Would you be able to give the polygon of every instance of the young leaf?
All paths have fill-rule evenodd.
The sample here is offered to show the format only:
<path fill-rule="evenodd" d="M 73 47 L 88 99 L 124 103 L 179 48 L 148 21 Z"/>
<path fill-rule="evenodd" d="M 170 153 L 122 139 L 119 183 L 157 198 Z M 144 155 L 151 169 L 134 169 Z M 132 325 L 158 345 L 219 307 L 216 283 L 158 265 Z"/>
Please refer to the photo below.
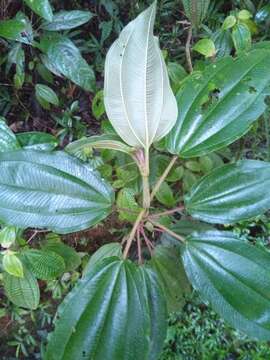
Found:
<path fill-rule="evenodd" d="M 97 92 L 92 102 L 92 113 L 98 121 L 105 112 L 104 98 L 104 94 L 103 90 L 101 90 Z"/>
<path fill-rule="evenodd" d="M 50 71 L 53 70 L 52 72 L 57 74 L 61 74 L 69 79 L 82 88 L 87 91 L 94 91 L 95 83 L 95 75 L 91 67 L 87 63 L 81 55 L 79 50 L 69 38 L 62 36 L 58 35 L 52 35 L 47 37 L 42 38 L 41 43 L 41 47 L 47 56 L 42 60 L 46 60 L 44 64 Z"/>
<path fill-rule="evenodd" d="M 0 37 L 2 37 L 11 40 L 19 40 L 21 36 L 21 33 L 25 30 L 26 24 L 24 21 L 20 20 L 10 19 L 12 20 L 1 20 L 0 23 Z"/>
<path fill-rule="evenodd" d="M 173 247 L 163 246 L 160 245 L 155 248 L 154 253 L 148 265 L 154 270 L 158 277 L 163 288 L 163 291 L 166 299 L 169 312 L 177 311 L 182 308 L 185 302 L 184 295 L 190 292 L 190 286 L 188 281 L 181 261 L 178 254 Z"/>
<path fill-rule="evenodd" d="M 266 107 L 264 100 L 269 91 L 270 77 L 269 69 L 270 65 L 269 49 L 256 49 L 240 56 L 235 60 L 229 57 L 221 59 L 217 62 L 206 67 L 202 74 L 195 73 L 189 76 L 177 94 L 177 100 L 180 111 L 176 124 L 166 139 L 167 149 L 172 153 L 179 154 L 183 157 L 194 157 L 206 154 L 221 148 L 231 143 L 243 135 L 254 121 L 263 113 Z"/>
<path fill-rule="evenodd" d="M 16 228 L 12 226 L 6 226 L 0 230 L 0 245 L 5 248 L 8 248 L 15 242 L 16 238 Z"/>
<path fill-rule="evenodd" d="M 64 260 L 61 256 L 56 253 L 52 251 L 48 251 L 33 249 L 29 249 L 22 252 L 23 259 L 26 263 L 28 268 L 38 279 L 45 280 L 49 280 L 54 279 L 64 273 L 65 269 L 65 264 Z"/>
<path fill-rule="evenodd" d="M 109 118 L 116 131 L 123 140 L 128 144 L 132 146 L 148 149 L 152 143 L 159 140 L 165 136 L 175 123 L 177 116 L 177 105 L 174 96 L 170 87 L 166 66 L 157 40 L 153 35 L 153 31 L 156 9 L 156 1 L 151 6 L 125 27 L 118 38 L 114 43 L 107 54 L 105 66 L 105 79 L 104 98 L 106 111 Z"/>
<path fill-rule="evenodd" d="M 85 164 L 63 152 L 50 152 L 26 150 L 19 150 L 14 152 L 0 153 L 0 167 L 1 171 L 0 184 L 1 197 L 0 202 L 0 217 L 3 222 L 23 228 L 30 227 L 47 228 L 60 233 L 67 233 L 84 229 L 94 225 L 103 219 L 110 213 L 114 195 L 110 186 L 105 183 L 95 171 Z"/>
<path fill-rule="evenodd" d="M 17 140 L 15 135 L 10 129 L 5 122 L 5 120 L 4 118 L 0 116 L 0 152 L 15 150 L 20 148 L 20 146 Z"/>
<path fill-rule="evenodd" d="M 24 268 L 24 277 L 21 278 L 13 276 L 7 273 L 3 273 L 3 279 L 4 289 L 7 296 L 11 302 L 20 307 L 35 310 L 38 306 L 40 297 L 40 293 L 38 283 L 36 279 L 32 273 L 28 270 Z"/>
<path fill-rule="evenodd" d="M 233 164 L 225 165 L 214 170 L 204 177 L 192 187 L 190 192 L 185 198 L 186 210 L 193 216 L 206 222 L 228 224 L 252 218 L 263 213 L 270 208 L 270 194 L 268 190 L 270 185 L 270 163 L 253 160 L 244 160 Z"/>
<path fill-rule="evenodd" d="M 60 12 L 54 14 L 52 20 L 43 24 L 42 24 L 41 28 L 44 30 L 49 31 L 56 31 L 72 29 L 84 24 L 90 20 L 93 16 L 93 14 L 89 11 L 84 11 L 76 10 L 66 11 L 62 10 L 64 11 L 58 11 Z"/>
<path fill-rule="evenodd" d="M 33 132 L 29 132 L 19 133 L 16 134 L 16 137 L 20 145 L 25 149 L 37 150 L 44 151 L 50 151 L 54 149 L 58 146 L 58 139 L 54 136 L 50 134 L 42 132 L 38 132 L 34 131 Z"/>
<path fill-rule="evenodd" d="M 17 258 L 16 254 L 8 251 L 8 252 L 4 254 L 3 259 L 3 269 L 8 273 L 16 277 L 22 278 L 24 275 L 24 271 L 22 263 L 18 257 Z"/>
<path fill-rule="evenodd" d="M 51 6 L 48 0 L 24 0 L 24 1 L 31 9 L 34 12 L 41 17 L 50 22 L 53 20 L 53 14 Z"/>
<path fill-rule="evenodd" d="M 49 87 L 43 84 L 36 84 L 35 87 L 35 94 L 37 99 L 41 105 L 42 107 L 44 102 L 58 106 L 59 104 L 59 100 L 57 94 Z"/>
<path fill-rule="evenodd" d="M 194 50 L 203 55 L 207 58 L 207 57 L 211 57 L 215 56 L 216 52 L 215 45 L 213 41 L 213 40 L 205 38 L 198 41 L 193 48 Z"/>
<path fill-rule="evenodd" d="M 188 237 L 183 252 L 183 262 L 189 279 L 194 287 L 200 294 L 206 302 L 210 302 L 213 309 L 231 325 L 247 334 L 248 336 L 262 340 L 270 340 L 270 285 L 269 281 L 270 275 L 270 253 L 261 248 L 251 245 L 243 240 L 239 240 L 232 232 L 210 231 L 202 233 L 194 233 Z"/>
<path fill-rule="evenodd" d="M 222 26 L 222 30 L 227 30 L 231 28 L 235 25 L 237 20 L 235 16 L 231 15 L 229 16 L 227 16 L 224 21 Z"/>
<path fill-rule="evenodd" d="M 96 264 L 92 269 L 79 283 L 66 298 L 58 310 L 58 317 L 55 329 L 50 338 L 44 360 L 50 360 L 63 359 L 68 360 L 75 359 L 79 360 L 88 359 L 102 360 L 106 359 L 115 360 L 123 359 L 128 360 L 139 359 L 143 360 L 158 359 L 161 345 L 153 346 L 158 341 L 163 343 L 166 327 L 166 320 L 164 308 L 164 302 L 162 302 L 162 291 L 155 277 L 148 278 L 144 277 L 136 265 L 127 260 L 120 260 L 116 258 L 108 258 Z M 164 329 L 162 337 L 157 329 Z"/>
<path fill-rule="evenodd" d="M 88 274 L 97 263 L 106 258 L 111 257 L 117 257 L 122 258 L 122 247 L 120 243 L 115 242 L 113 243 L 106 244 L 102 246 L 91 256 L 89 261 L 84 269 L 84 276 Z"/>

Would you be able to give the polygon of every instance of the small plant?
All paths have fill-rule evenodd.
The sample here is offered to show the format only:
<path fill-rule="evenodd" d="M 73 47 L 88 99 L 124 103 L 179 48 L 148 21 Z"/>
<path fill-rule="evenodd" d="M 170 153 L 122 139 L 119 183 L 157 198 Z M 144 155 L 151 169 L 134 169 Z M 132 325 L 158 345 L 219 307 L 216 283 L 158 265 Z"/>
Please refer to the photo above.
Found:
<path fill-rule="evenodd" d="M 65 234 L 86 229 L 99 223 L 114 211 L 119 212 L 122 219 L 134 224 L 121 243 L 105 244 L 90 258 L 82 277 L 60 306 L 56 318 L 54 332 L 50 335 L 45 356 L 45 360 L 93 359 L 157 360 L 161 352 L 167 329 L 167 309 L 176 310 L 182 307 L 191 285 L 207 303 L 231 325 L 252 337 L 263 340 L 270 340 L 270 253 L 260 246 L 253 245 L 221 225 L 230 225 L 261 215 L 270 208 L 270 163 L 256 160 L 243 160 L 214 167 L 210 154 L 222 149 L 244 135 L 266 109 L 265 98 L 269 93 L 270 79 L 270 44 L 264 43 L 250 48 L 248 52 L 244 51 L 235 58 L 228 56 L 212 62 L 202 71 L 194 71 L 180 83 L 175 97 L 171 88 L 164 59 L 157 38 L 153 35 L 156 7 L 156 2 L 125 27 L 110 49 L 106 57 L 104 99 L 106 112 L 114 130 L 99 136 L 86 137 L 69 144 L 64 151 L 39 151 L 15 145 L 16 137 L 8 133 L 5 150 L 0 155 L 1 179 L 0 219 L 7 225 L 25 229 L 29 227 L 50 230 L 56 233 Z M 116 202 L 113 187 L 87 162 L 83 162 L 93 150 L 117 151 L 129 157 L 134 171 L 138 192 L 127 192 L 125 179 L 130 172 L 125 173 Z M 168 163 L 158 180 L 153 182 L 151 162 L 158 152 L 167 156 Z M 188 181 L 182 183 L 182 173 L 185 166 L 189 171 L 206 173 L 201 179 L 193 178 L 191 187 Z M 174 188 L 182 202 L 175 201 L 169 183 L 172 178 L 176 179 Z M 22 274 L 14 253 L 3 254 L 12 258 L 12 264 L 16 264 L 16 276 Z"/>

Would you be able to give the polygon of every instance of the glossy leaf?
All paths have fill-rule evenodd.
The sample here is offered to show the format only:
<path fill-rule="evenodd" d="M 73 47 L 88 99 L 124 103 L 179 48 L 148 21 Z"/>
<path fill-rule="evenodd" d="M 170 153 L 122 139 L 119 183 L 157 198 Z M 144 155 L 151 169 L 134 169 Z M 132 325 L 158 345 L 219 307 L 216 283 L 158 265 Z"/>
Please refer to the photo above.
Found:
<path fill-rule="evenodd" d="M 139 359 L 144 360 L 149 360 L 150 352 L 154 352 L 150 358 L 157 359 L 159 354 L 155 346 L 157 340 L 163 342 L 161 337 L 155 328 L 166 328 L 166 318 L 160 314 L 164 313 L 164 309 L 158 297 L 162 294 L 157 281 L 152 277 L 151 281 L 146 279 L 136 265 L 127 260 L 123 261 L 116 258 L 108 258 L 97 264 L 79 283 L 66 298 L 59 309 L 55 330 L 50 336 L 47 351 L 44 360 L 58 360 L 62 359 L 69 360 L 74 359 L 78 360 L 89 359 L 102 360 L 107 359 L 116 360 L 120 359 L 127 360 Z M 156 322 L 152 326 L 152 317 Z M 147 296 L 151 292 L 151 298 Z M 143 285 L 147 282 L 147 286 Z"/>
<path fill-rule="evenodd" d="M 116 257 L 121 258 L 122 256 L 122 248 L 121 244 L 116 242 L 112 242 L 104 245 L 99 248 L 90 258 L 84 270 L 84 276 L 88 274 L 96 264 L 106 258 L 112 257 Z"/>
<path fill-rule="evenodd" d="M 24 277 L 21 278 L 13 276 L 7 273 L 3 273 L 3 281 L 5 293 L 11 302 L 20 307 L 29 309 L 33 309 L 33 310 L 37 308 L 39 303 L 40 295 L 38 283 L 36 279 L 32 273 L 28 270 L 24 268 Z"/>
<path fill-rule="evenodd" d="M 253 160 L 244 160 L 236 163 L 223 166 L 214 170 L 204 177 L 192 187 L 190 193 L 186 196 L 185 201 L 187 211 L 194 217 L 210 223 L 217 223 L 228 224 L 252 218 L 263 213 L 270 208 L 270 196 L 269 192 L 270 180 L 270 163 Z"/>
<path fill-rule="evenodd" d="M 13 19 L 9 20 L 1 20 L 0 23 L 0 37 L 2 37 L 11 40 L 19 40 L 21 36 L 21 33 L 25 30 L 26 24 L 24 21 Z"/>
<path fill-rule="evenodd" d="M 160 245 L 155 248 L 154 253 L 149 263 L 150 267 L 154 270 L 157 275 L 159 280 L 161 283 L 166 300 L 169 312 L 177 311 L 181 309 L 185 302 L 185 295 L 190 292 L 190 286 L 188 281 L 181 261 L 177 252 L 173 247 L 162 246 Z"/>
<path fill-rule="evenodd" d="M 54 279 L 64 273 L 65 269 L 65 264 L 64 260 L 61 256 L 54 252 L 34 249 L 30 249 L 23 251 L 22 256 L 23 254 L 23 259 L 26 263 L 28 268 L 38 279 L 45 280 L 49 280 Z"/>
<path fill-rule="evenodd" d="M 0 152 L 2 152 L 19 149 L 20 147 L 19 143 L 18 142 L 14 133 L 13 133 L 5 122 L 3 117 L 0 116 Z"/>
<path fill-rule="evenodd" d="M 264 6 L 256 13 L 255 19 L 256 23 L 264 25 L 265 24 L 269 24 L 270 22 L 270 4 L 268 4 Z"/>
<path fill-rule="evenodd" d="M 195 73 L 189 76 L 177 94 L 177 100 L 180 112 L 176 124 L 166 139 L 166 145 L 168 150 L 183 157 L 194 157 L 206 154 L 221 148 L 231 143 L 243 135 L 251 125 L 264 111 L 266 107 L 264 100 L 267 94 L 269 94 L 270 74 L 269 70 L 270 62 L 269 50 L 258 49 L 242 55 L 235 60 L 229 57 L 221 59 L 214 64 L 208 65 L 203 73 Z"/>
<path fill-rule="evenodd" d="M 232 232 L 210 231 L 203 233 L 194 233 L 188 237 L 183 252 L 183 261 L 188 276 L 193 286 L 200 294 L 204 300 L 210 303 L 213 309 L 231 325 L 252 337 L 262 340 L 269 340 L 270 338 L 270 262 L 270 253 L 261 248 L 252 245 L 242 240 L 239 240 Z"/>
<path fill-rule="evenodd" d="M 41 17 L 50 22 L 51 21 L 53 20 L 53 14 L 51 6 L 49 0 L 24 0 L 24 1 L 31 9 L 34 12 Z"/>
<path fill-rule="evenodd" d="M 46 85 L 42 84 L 36 84 L 35 87 L 35 92 L 37 99 L 41 104 L 42 106 L 42 101 L 44 101 L 50 104 L 57 106 L 59 105 L 59 100 L 57 94 L 51 88 Z"/>
<path fill-rule="evenodd" d="M 52 20 L 49 22 L 45 23 L 41 26 L 43 30 L 50 31 L 55 31 L 72 29 L 84 24 L 90 20 L 92 18 L 93 14 L 89 11 L 84 11 L 76 10 L 66 11 L 62 10 L 64 11 L 58 11 L 60 12 L 54 14 Z"/>
<path fill-rule="evenodd" d="M 153 35 L 153 31 L 156 9 L 156 1 L 151 6 L 125 27 L 122 31 L 118 39 L 114 42 L 107 55 L 105 66 L 105 79 L 104 98 L 106 111 L 110 121 L 121 138 L 128 144 L 132 146 L 148 149 L 153 142 L 157 141 L 166 135 L 175 123 L 177 116 L 177 105 L 174 96 L 170 87 L 166 66 L 157 40 Z"/>
<path fill-rule="evenodd" d="M 20 259 L 18 258 L 16 254 L 10 251 L 8 251 L 4 254 L 3 258 L 2 263 L 3 261 L 3 269 L 8 273 L 13 276 L 21 278 L 24 277 L 24 272 L 23 265 Z"/>
<path fill-rule="evenodd" d="M 246 51 L 250 49 L 251 45 L 251 34 L 249 29 L 245 24 L 241 23 L 238 23 L 234 28 L 232 32 L 232 36 L 233 42 L 237 52 Z"/>
<path fill-rule="evenodd" d="M 35 131 L 31 132 L 17 133 L 16 136 L 17 140 L 21 146 L 25 149 L 37 150 L 50 151 L 54 149 L 58 146 L 58 139 L 54 136 L 50 134 L 42 132 L 38 132 Z"/>
<path fill-rule="evenodd" d="M 66 233 L 85 229 L 97 223 L 103 219 L 110 213 L 112 202 L 114 197 L 111 187 L 104 182 L 96 172 L 76 159 L 62 152 L 50 152 L 26 150 L 13 151 L 0 154 L 0 167 L 1 171 L 0 186 L 1 195 L 0 206 L 0 217 L 5 223 L 23 228 L 29 227 L 46 228 L 62 233 Z"/>
<path fill-rule="evenodd" d="M 87 63 L 81 55 L 80 51 L 69 38 L 62 36 L 56 35 L 52 35 L 45 38 L 43 38 L 41 42 L 41 49 L 45 52 L 46 56 L 43 60 L 45 66 L 49 68 L 50 71 L 53 70 L 53 73 L 62 75 L 69 79 L 82 88 L 87 91 L 93 91 L 95 84 L 95 75 L 91 67 Z"/>

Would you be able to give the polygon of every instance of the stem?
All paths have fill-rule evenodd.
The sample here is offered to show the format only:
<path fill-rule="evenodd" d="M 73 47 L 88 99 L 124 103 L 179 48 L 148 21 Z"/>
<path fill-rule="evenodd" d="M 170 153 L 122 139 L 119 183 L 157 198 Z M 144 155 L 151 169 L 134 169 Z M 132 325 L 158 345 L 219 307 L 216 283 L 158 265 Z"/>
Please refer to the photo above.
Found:
<path fill-rule="evenodd" d="M 165 232 L 166 232 L 173 237 L 177 239 L 183 243 L 185 243 L 185 238 L 180 235 L 177 234 L 161 224 L 158 223 L 149 219 L 150 222 L 155 226 L 159 228 Z"/>
<path fill-rule="evenodd" d="M 178 156 L 174 156 L 171 160 L 169 164 L 162 175 L 159 179 L 155 185 L 153 189 L 150 198 L 150 200 L 151 202 L 158 191 L 160 187 L 168 175 L 172 168 L 178 158 Z"/>
<path fill-rule="evenodd" d="M 192 60 L 191 58 L 190 47 L 192 36 L 192 26 L 190 26 L 188 30 L 188 35 L 185 47 L 186 57 L 188 68 L 190 73 L 194 72 L 193 71 Z"/>
<path fill-rule="evenodd" d="M 148 176 L 146 176 L 142 175 L 143 193 L 143 207 L 146 211 L 147 210 L 151 207 L 150 206 L 151 201 L 150 192 L 149 180 Z"/>
<path fill-rule="evenodd" d="M 175 208 L 171 210 L 166 211 L 158 213 L 156 213 L 149 215 L 149 218 L 157 218 L 159 217 L 168 215 L 183 211 L 185 209 L 184 206 L 180 206 L 180 207 Z"/>
<path fill-rule="evenodd" d="M 126 246 L 123 254 L 123 258 L 126 259 L 133 240 L 135 236 L 138 226 L 139 226 L 142 219 L 145 213 L 145 210 L 142 210 L 139 214 L 134 224 L 129 236 L 127 240 Z"/>

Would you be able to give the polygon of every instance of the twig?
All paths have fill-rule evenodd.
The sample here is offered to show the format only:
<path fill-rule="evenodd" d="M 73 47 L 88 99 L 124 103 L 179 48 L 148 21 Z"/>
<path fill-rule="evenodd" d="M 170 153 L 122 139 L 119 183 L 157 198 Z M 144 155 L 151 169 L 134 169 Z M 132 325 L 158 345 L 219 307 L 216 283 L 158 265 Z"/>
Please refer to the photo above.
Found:
<path fill-rule="evenodd" d="M 154 247 L 152 243 L 148 238 L 145 233 L 144 229 L 142 227 L 140 231 L 143 236 L 145 243 L 146 244 L 149 251 L 152 257 L 153 254 L 153 251 Z"/>
<path fill-rule="evenodd" d="M 155 226 L 159 228 L 165 232 L 166 232 L 173 237 L 177 239 L 183 243 L 185 243 L 185 238 L 180 235 L 177 234 L 171 230 L 161 224 L 158 223 L 150 219 L 148 220 Z"/>
<path fill-rule="evenodd" d="M 142 219 L 145 213 L 145 210 L 142 210 L 139 214 L 134 224 L 129 236 L 127 240 L 126 246 L 123 254 L 123 258 L 126 259 L 133 240 L 135 236 L 138 226 L 139 226 Z"/>
<path fill-rule="evenodd" d="M 191 58 L 190 47 L 192 36 L 192 26 L 190 26 L 188 30 L 188 34 L 186 43 L 185 48 L 186 58 L 189 71 L 191 74 L 193 71 L 192 60 Z"/>
<path fill-rule="evenodd" d="M 40 233 L 45 233 L 50 231 L 47 230 L 34 230 L 34 231 L 33 233 L 27 241 L 27 243 L 30 243 L 36 235 Z"/>
<path fill-rule="evenodd" d="M 155 185 L 150 196 L 150 197 L 151 202 L 158 191 L 160 187 L 168 175 L 172 168 L 178 158 L 178 156 L 174 156 L 171 160 L 169 164 L 162 175 L 161 176 Z"/>
<path fill-rule="evenodd" d="M 168 215 L 173 214 L 177 212 L 180 212 L 184 210 L 184 206 L 180 206 L 180 207 L 175 208 L 171 210 L 166 211 L 158 213 L 156 213 L 149 215 L 149 218 L 159 218 L 159 217 Z"/>

